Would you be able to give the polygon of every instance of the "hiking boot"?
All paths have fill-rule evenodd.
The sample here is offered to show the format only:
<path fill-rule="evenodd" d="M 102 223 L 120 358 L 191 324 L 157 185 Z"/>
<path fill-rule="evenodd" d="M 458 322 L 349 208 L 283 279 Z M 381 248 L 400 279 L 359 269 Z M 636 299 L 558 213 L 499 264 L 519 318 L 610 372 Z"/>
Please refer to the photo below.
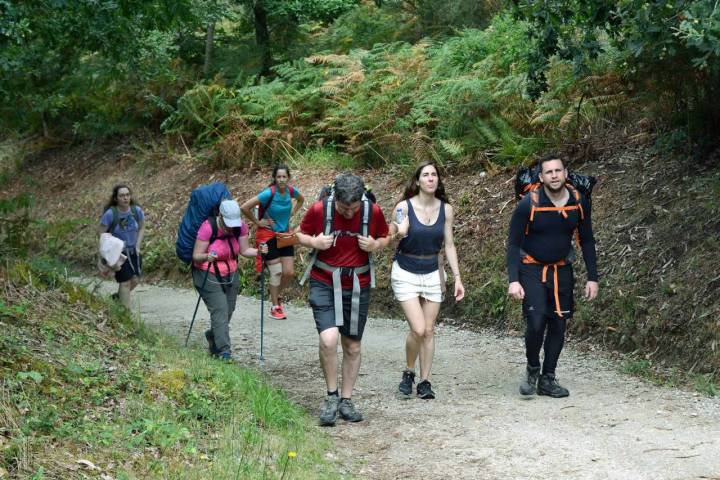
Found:
<path fill-rule="evenodd" d="M 272 306 L 270 310 L 270 316 L 275 319 L 281 320 L 287 318 L 282 307 L 282 306 L 277 305 L 279 306 Z"/>
<path fill-rule="evenodd" d="M 211 355 L 216 356 L 217 356 L 219 352 L 216 346 L 213 333 L 211 329 L 209 329 L 205 331 L 205 337 L 208 343 L 208 348 Z"/>
<path fill-rule="evenodd" d="M 339 398 L 337 395 L 327 395 L 321 408 L 319 418 L 321 426 L 333 426 L 335 423 L 337 418 Z"/>
<path fill-rule="evenodd" d="M 338 408 L 340 416 L 343 419 L 350 422 L 359 422 L 363 420 L 363 416 L 356 408 L 350 399 L 344 397 L 339 403 L 339 408 Z"/>
<path fill-rule="evenodd" d="M 520 384 L 520 394 L 526 396 L 535 394 L 540 373 L 540 367 L 532 367 L 528 365 L 526 368 L 526 377 Z"/>
<path fill-rule="evenodd" d="M 542 374 L 539 379 L 537 389 L 537 394 L 550 396 L 554 398 L 560 398 L 569 396 L 569 391 L 565 388 L 559 385 L 556 380 L 554 374 Z"/>
<path fill-rule="evenodd" d="M 422 399 L 435 399 L 435 394 L 431 387 L 431 383 L 427 380 L 424 380 L 417 384 L 417 396 Z"/>
<path fill-rule="evenodd" d="M 412 387 L 415 382 L 415 374 L 413 370 L 405 369 L 402 375 L 402 379 L 398 387 L 399 392 L 403 395 L 408 396 L 412 394 Z"/>
<path fill-rule="evenodd" d="M 110 295 L 110 298 L 115 301 L 119 301 L 119 294 L 117 292 Z"/>

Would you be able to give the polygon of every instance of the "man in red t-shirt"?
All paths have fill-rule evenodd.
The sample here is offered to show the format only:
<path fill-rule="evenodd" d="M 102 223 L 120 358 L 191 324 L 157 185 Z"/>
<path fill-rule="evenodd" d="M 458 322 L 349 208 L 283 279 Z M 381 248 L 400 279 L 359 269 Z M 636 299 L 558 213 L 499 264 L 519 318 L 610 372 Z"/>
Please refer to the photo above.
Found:
<path fill-rule="evenodd" d="M 319 356 L 327 386 L 327 395 L 320 413 L 320 424 L 327 426 L 334 425 L 338 412 L 343 419 L 354 422 L 361 421 L 363 417 L 350 400 L 361 362 L 361 341 L 367 317 L 370 296 L 371 272 L 368 254 L 389 245 L 388 227 L 381 209 L 375 204 L 364 198 L 365 187 L 361 178 L 350 174 L 340 174 L 335 181 L 332 201 L 319 201 L 312 205 L 303 218 L 297 236 L 301 244 L 314 249 L 318 252 L 311 274 L 309 300 L 319 334 Z M 340 337 L 343 352 L 342 371 L 343 383 L 339 399 L 337 381 L 337 344 Z M 325 209 L 329 204 L 332 214 L 332 227 L 329 235 L 325 234 Z M 363 235 L 363 219 L 368 208 L 367 235 Z"/>

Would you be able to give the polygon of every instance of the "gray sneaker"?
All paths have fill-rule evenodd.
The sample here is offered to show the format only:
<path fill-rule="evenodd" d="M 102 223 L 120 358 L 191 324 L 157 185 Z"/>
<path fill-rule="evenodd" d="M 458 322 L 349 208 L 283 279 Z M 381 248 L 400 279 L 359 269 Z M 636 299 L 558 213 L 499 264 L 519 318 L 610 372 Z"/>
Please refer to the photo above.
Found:
<path fill-rule="evenodd" d="M 342 399 L 339 404 L 339 413 L 341 418 L 347 421 L 352 422 L 359 422 L 363 420 L 363 416 L 356 408 L 350 399 Z"/>
<path fill-rule="evenodd" d="M 321 426 L 333 426 L 335 423 L 337 418 L 339 398 L 337 395 L 327 395 L 321 408 L 319 417 Z"/>

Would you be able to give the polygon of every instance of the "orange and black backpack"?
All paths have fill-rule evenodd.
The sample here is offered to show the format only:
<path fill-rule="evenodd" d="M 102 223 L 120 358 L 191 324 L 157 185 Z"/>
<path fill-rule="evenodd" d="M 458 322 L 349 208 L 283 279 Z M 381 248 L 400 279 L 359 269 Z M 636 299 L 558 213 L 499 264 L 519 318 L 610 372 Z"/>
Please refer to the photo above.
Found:
<path fill-rule="evenodd" d="M 576 201 L 576 205 L 572 205 L 561 207 L 539 207 L 539 190 L 542 186 L 539 177 L 540 168 L 538 164 L 532 167 L 521 167 L 518 171 L 516 176 L 515 189 L 516 199 L 519 200 L 528 195 L 530 196 L 531 208 L 528 225 L 526 225 L 525 234 L 527 235 L 529 231 L 529 226 L 534 219 L 536 212 L 554 211 L 559 212 L 567 219 L 567 211 L 574 210 L 579 210 L 581 220 L 584 219 L 585 212 L 583 210 L 581 200 L 581 194 L 587 198 L 588 204 L 590 203 L 592 190 L 597 181 L 595 177 L 578 174 L 574 172 L 569 171 L 566 186 Z M 576 238 L 578 245 L 580 245 L 579 236 L 576 229 Z"/>

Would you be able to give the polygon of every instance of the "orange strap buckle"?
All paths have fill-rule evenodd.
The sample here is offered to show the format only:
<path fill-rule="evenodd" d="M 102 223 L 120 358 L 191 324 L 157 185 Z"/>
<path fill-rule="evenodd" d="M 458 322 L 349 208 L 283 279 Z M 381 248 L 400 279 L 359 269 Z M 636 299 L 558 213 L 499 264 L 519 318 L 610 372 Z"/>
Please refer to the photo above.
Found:
<path fill-rule="evenodd" d="M 547 272 L 549 267 L 553 267 L 553 275 L 554 297 L 557 315 L 562 318 L 563 316 L 560 303 L 559 296 L 558 273 L 558 267 L 563 266 L 567 264 L 565 260 L 561 260 L 557 262 L 546 264 L 538 261 L 529 255 L 525 255 L 522 259 L 522 264 L 528 264 L 543 265 L 542 276 L 543 285 L 547 280 Z"/>

